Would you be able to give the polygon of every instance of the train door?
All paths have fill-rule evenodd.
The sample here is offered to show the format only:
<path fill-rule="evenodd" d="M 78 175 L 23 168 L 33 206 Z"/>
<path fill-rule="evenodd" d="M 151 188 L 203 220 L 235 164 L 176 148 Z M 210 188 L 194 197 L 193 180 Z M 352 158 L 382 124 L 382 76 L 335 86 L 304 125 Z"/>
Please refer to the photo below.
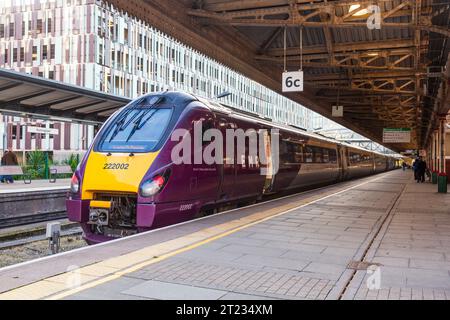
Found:
<path fill-rule="evenodd" d="M 218 127 L 221 131 L 224 138 L 223 149 L 223 164 L 219 166 L 220 174 L 220 183 L 218 199 L 221 200 L 227 200 L 231 199 L 235 196 L 234 192 L 236 180 L 236 147 L 235 143 L 232 144 L 234 149 L 234 158 L 230 160 L 227 156 L 227 149 L 226 151 L 227 144 L 231 146 L 231 142 L 226 142 L 226 129 L 235 129 L 236 125 L 228 119 L 224 117 L 218 117 Z"/>
<path fill-rule="evenodd" d="M 348 170 L 348 166 L 346 154 L 346 148 L 340 145 L 337 146 L 338 154 L 338 158 L 339 158 L 338 162 L 340 170 L 339 179 L 339 180 L 343 180 L 347 179 L 348 173 L 347 175 Z"/>
<path fill-rule="evenodd" d="M 204 139 L 203 138 L 206 131 L 215 127 L 215 120 L 212 113 L 203 112 L 205 113 L 199 113 L 198 118 L 193 121 L 194 126 L 192 144 L 193 142 L 193 175 L 194 181 L 191 181 L 191 191 L 198 197 L 209 200 L 215 200 L 220 181 L 220 173 L 219 173 L 221 165 L 216 163 L 212 163 L 210 164 L 205 161 L 204 156 L 205 148 L 209 146 L 211 142 Z"/>
<path fill-rule="evenodd" d="M 264 140 L 264 152 L 266 165 L 265 176 L 265 180 L 264 184 L 263 193 L 268 193 L 272 192 L 275 175 L 274 168 L 274 155 L 272 152 L 272 147 L 270 131 L 269 130 L 265 130 L 263 138 Z"/>

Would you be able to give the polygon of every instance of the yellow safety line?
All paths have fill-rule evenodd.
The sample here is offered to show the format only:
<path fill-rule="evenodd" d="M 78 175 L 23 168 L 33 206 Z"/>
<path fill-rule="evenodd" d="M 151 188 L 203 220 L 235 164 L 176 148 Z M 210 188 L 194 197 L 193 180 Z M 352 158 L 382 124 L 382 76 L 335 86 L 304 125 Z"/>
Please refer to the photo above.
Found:
<path fill-rule="evenodd" d="M 51 296 L 47 297 L 46 300 L 58 300 L 96 286 L 106 283 L 110 281 L 115 280 L 125 275 L 136 271 L 150 265 L 161 261 L 184 252 L 188 251 L 236 232 L 251 226 L 270 219 L 285 213 L 286 212 L 282 212 L 273 216 L 267 217 L 231 230 L 196 243 L 174 251 L 160 256 L 149 261 L 146 261 L 120 271 L 114 274 L 94 281 L 73 289 Z"/>
<path fill-rule="evenodd" d="M 111 274 L 92 281 L 75 288 L 65 291 L 53 294 L 47 294 L 42 291 L 40 297 L 49 300 L 55 300 L 64 298 L 77 293 L 117 279 L 125 275 L 136 271 L 150 265 L 187 251 L 191 250 L 208 243 L 224 237 L 249 227 L 285 214 L 292 211 L 324 199 L 347 191 L 353 189 L 381 178 L 379 177 L 360 184 L 323 196 L 313 196 L 297 202 L 295 206 L 289 208 L 278 213 L 261 218 L 213 236 L 170 252 L 166 253 L 147 261 L 139 262 L 131 266 L 122 269 Z M 240 220 L 242 221 L 249 220 L 253 217 L 263 215 L 263 212 L 255 214 L 236 220 L 230 221 L 223 224 L 204 229 L 173 240 L 181 240 L 194 237 L 196 235 L 219 229 L 234 224 Z M 50 277 L 22 287 L 17 288 L 0 295 L 0 301 L 5 294 L 9 296 L 17 290 L 41 283 L 45 282 L 49 283 L 48 279 L 53 278 Z M 126 260 L 128 256 L 136 252 L 134 251 L 119 257 Z M 95 263 L 85 267 L 90 267 L 101 264 L 108 260 Z M 161 243 L 149 248 L 163 245 L 165 243 Z M 267 213 L 274 209 L 270 209 L 265 211 Z M 52 290 L 51 286 L 47 289 Z"/>

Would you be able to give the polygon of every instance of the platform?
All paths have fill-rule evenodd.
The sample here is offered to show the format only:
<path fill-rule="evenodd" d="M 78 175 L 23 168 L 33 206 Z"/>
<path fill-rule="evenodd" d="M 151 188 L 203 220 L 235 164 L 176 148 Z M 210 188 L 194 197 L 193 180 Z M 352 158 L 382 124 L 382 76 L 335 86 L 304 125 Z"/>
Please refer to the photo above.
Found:
<path fill-rule="evenodd" d="M 239 209 L 111 242 L 0 269 L 0 299 L 450 299 L 450 197 L 446 194 L 438 194 L 435 186 L 428 183 L 418 184 L 412 180 L 412 172 L 398 170 L 358 180 L 343 183 Z"/>
<path fill-rule="evenodd" d="M 70 187 L 70 179 L 58 179 L 55 183 L 51 183 L 47 180 L 32 180 L 31 184 L 24 184 L 22 180 L 18 180 L 11 184 L 0 183 L 0 229 L 10 226 L 12 220 L 22 219 L 29 222 L 33 220 L 39 221 L 44 220 L 48 220 L 48 216 L 59 217 L 66 211 L 65 200 Z M 7 223 L 2 219 L 8 219 Z"/>
<path fill-rule="evenodd" d="M 30 184 L 26 184 L 21 180 L 17 180 L 12 184 L 0 183 L 0 194 L 21 193 L 46 191 L 65 190 L 69 190 L 70 184 L 70 179 L 57 179 L 55 183 L 50 183 L 49 180 L 32 180 Z"/>

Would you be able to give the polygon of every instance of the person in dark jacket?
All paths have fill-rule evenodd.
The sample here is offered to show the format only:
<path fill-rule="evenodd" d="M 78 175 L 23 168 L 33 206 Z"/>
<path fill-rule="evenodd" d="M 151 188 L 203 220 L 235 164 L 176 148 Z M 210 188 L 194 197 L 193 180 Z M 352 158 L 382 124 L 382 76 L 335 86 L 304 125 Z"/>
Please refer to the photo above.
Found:
<path fill-rule="evenodd" d="M 425 174 L 427 167 L 426 161 L 421 158 L 423 157 L 420 157 L 419 160 L 417 167 L 417 180 L 418 184 L 419 182 L 423 183 L 425 180 Z"/>
<path fill-rule="evenodd" d="M 11 166 L 18 165 L 18 162 L 17 157 L 14 152 L 10 149 L 6 151 L 1 160 L 1 164 L 7 166 Z M 9 175 L 6 175 L 1 177 L 2 178 L 1 182 L 13 183 L 14 182 L 13 177 Z"/>
<path fill-rule="evenodd" d="M 420 162 L 419 158 L 416 158 L 413 163 L 412 167 L 414 174 L 414 179 L 417 180 L 418 180 L 418 170 L 419 160 Z"/>

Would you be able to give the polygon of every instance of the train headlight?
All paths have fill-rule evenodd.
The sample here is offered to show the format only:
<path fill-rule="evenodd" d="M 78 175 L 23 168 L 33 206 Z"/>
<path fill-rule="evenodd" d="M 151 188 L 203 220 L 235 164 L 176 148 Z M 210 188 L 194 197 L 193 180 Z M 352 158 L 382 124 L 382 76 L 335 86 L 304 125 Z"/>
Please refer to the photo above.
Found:
<path fill-rule="evenodd" d="M 139 192 L 142 197 L 149 197 L 154 195 L 160 191 L 163 186 L 165 182 L 165 178 L 163 176 L 157 175 L 152 179 L 145 182 L 140 186 Z"/>
<path fill-rule="evenodd" d="M 70 191 L 75 194 L 79 192 L 80 187 L 79 182 L 79 180 L 75 174 L 73 174 L 71 181 L 70 187 Z"/>

